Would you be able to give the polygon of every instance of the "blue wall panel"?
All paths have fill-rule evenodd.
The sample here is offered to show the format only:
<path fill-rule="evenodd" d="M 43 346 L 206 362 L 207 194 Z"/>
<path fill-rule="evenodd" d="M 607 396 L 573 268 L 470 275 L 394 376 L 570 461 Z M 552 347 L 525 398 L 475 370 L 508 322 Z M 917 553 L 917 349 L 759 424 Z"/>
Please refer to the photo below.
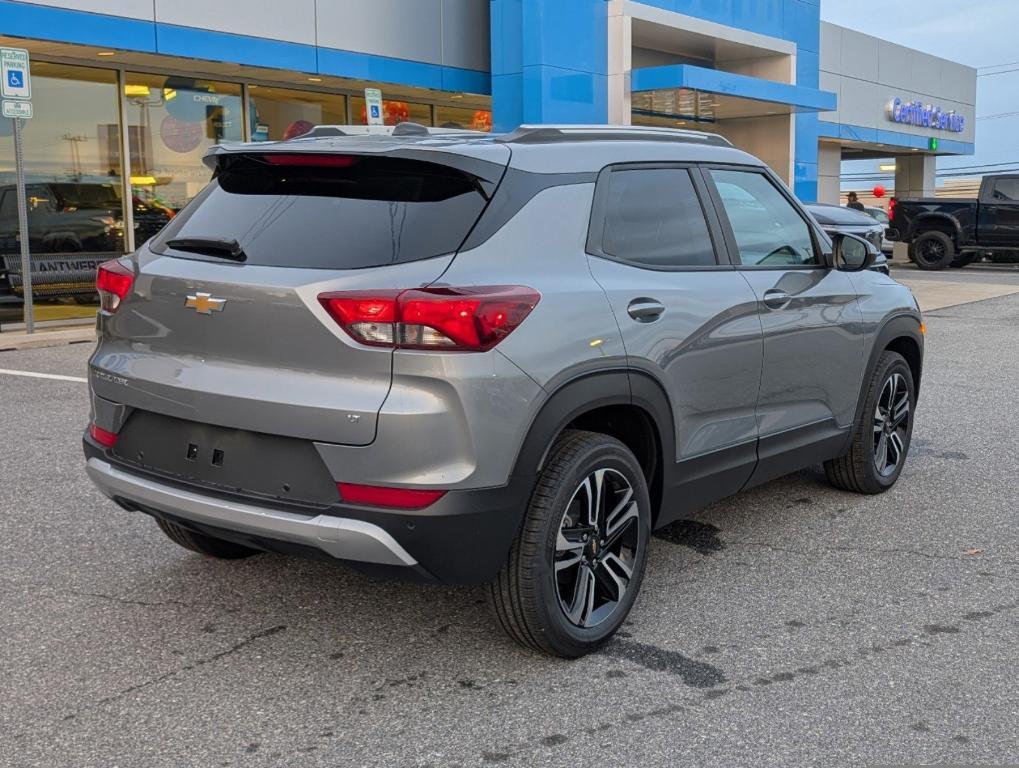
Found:
<path fill-rule="evenodd" d="M 0 0 L 0 33 L 7 35 L 154 53 L 157 52 L 156 41 L 156 25 L 152 22 L 28 4 L 6 0 Z"/>
<path fill-rule="evenodd" d="M 0 0 L 0 33 L 15 36 L 248 65 L 371 80 L 429 88 L 487 94 L 491 89 L 489 73 L 422 62 L 190 27 L 157 23 L 109 15 L 41 6 L 10 0 Z"/>
<path fill-rule="evenodd" d="M 521 123 L 547 122 L 570 123 L 604 123 L 607 119 L 607 3 L 603 0 L 491 0 L 492 34 L 491 38 L 494 124 L 495 130 L 509 130 Z"/>

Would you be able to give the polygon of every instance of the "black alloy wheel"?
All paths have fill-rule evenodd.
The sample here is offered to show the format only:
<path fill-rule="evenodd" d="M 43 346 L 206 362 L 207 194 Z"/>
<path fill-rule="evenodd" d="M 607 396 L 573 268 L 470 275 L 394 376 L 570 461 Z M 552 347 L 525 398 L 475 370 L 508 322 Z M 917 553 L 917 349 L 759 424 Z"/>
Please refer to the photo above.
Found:
<path fill-rule="evenodd" d="M 553 559 L 559 604 L 568 621 L 576 627 L 593 627 L 609 619 L 624 601 L 632 577 L 639 544 L 639 511 L 633 489 L 625 476 L 617 470 L 601 468 L 593 471 L 577 487 L 561 519 Z"/>

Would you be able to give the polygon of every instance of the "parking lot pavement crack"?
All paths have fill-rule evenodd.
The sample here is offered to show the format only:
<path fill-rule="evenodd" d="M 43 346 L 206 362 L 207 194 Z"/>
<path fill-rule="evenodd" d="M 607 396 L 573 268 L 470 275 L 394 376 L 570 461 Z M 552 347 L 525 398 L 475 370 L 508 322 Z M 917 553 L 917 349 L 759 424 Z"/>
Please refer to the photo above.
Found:
<path fill-rule="evenodd" d="M 286 630 L 286 625 L 278 625 L 254 633 L 224 650 L 208 656 L 203 657 L 170 671 L 160 674 L 128 687 L 96 701 L 90 708 L 101 707 L 123 698 L 131 694 L 158 684 L 183 673 L 195 670 L 226 657 L 237 653 L 258 640 L 272 636 Z M 75 719 L 81 710 L 64 716 L 63 720 L 70 720 Z"/>
<path fill-rule="evenodd" d="M 624 717 L 591 724 L 582 731 L 589 737 L 613 731 L 621 727 L 631 729 L 636 722 L 665 719 L 712 705 L 716 701 L 734 694 L 755 692 L 776 685 L 801 682 L 869 662 L 883 655 L 902 651 L 916 645 L 928 646 L 942 639 L 958 636 L 969 626 L 1019 608 L 1019 600 L 961 614 L 962 624 L 932 623 L 924 624 L 908 636 L 861 645 L 853 654 L 800 663 L 780 671 L 746 676 L 736 681 L 728 681 L 717 668 L 676 652 L 623 639 L 613 640 L 600 651 L 600 655 L 632 661 L 651 670 L 683 675 L 689 675 L 690 664 L 694 665 L 694 682 L 683 681 L 705 690 L 671 700 L 662 701 L 653 709 L 627 712 Z M 540 750 L 554 749 L 568 742 L 570 738 L 544 736 L 534 741 L 520 741 L 514 744 L 500 744 L 500 752 L 483 752 L 482 758 L 485 763 L 499 763 L 533 754 Z"/>
<path fill-rule="evenodd" d="M 133 605 L 149 607 L 182 606 L 189 607 L 189 604 L 183 601 L 174 600 L 154 601 L 147 601 L 137 600 L 99 593 L 82 592 L 71 590 L 63 590 L 62 593 L 79 597 L 88 597 L 106 600 L 117 603 L 127 605 Z"/>
<path fill-rule="evenodd" d="M 729 546 L 743 546 L 760 548 L 782 553 L 794 554 L 806 557 L 814 557 L 827 554 L 840 553 L 846 553 L 895 556 L 901 555 L 917 557 L 926 559 L 963 562 L 972 561 L 972 557 L 965 555 L 953 555 L 934 553 L 905 548 L 875 548 L 842 546 L 836 547 L 819 547 L 815 549 L 808 549 L 777 546 L 769 543 L 749 540 L 744 540 Z"/>

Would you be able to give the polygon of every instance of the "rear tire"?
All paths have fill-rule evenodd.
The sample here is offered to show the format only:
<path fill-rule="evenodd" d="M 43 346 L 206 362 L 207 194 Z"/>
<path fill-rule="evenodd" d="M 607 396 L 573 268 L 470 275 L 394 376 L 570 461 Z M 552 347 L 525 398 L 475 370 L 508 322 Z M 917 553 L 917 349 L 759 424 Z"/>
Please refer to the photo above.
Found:
<path fill-rule="evenodd" d="M 181 547 L 209 557 L 221 559 L 239 559 L 258 554 L 259 550 L 190 531 L 177 524 L 157 518 L 156 522 L 165 535 Z"/>
<path fill-rule="evenodd" d="M 597 433 L 569 430 L 557 440 L 537 481 L 520 533 L 499 576 L 489 586 L 489 600 L 498 621 L 509 636 L 524 647 L 561 657 L 576 658 L 597 649 L 620 628 L 636 598 L 644 574 L 650 530 L 650 504 L 644 473 L 631 451 L 615 438 Z"/>
<path fill-rule="evenodd" d="M 947 268 L 955 258 L 955 245 L 951 237 L 942 232 L 933 230 L 924 233 L 915 238 L 910 247 L 910 256 L 919 268 L 923 270 L 941 270 Z"/>
<path fill-rule="evenodd" d="M 866 398 L 859 417 L 854 425 L 850 450 L 844 455 L 824 463 L 825 474 L 830 484 L 839 489 L 866 494 L 883 493 L 895 483 L 901 473 L 907 456 L 911 438 L 915 392 L 912 373 L 905 359 L 898 353 L 886 350 L 881 355 L 869 382 Z"/>

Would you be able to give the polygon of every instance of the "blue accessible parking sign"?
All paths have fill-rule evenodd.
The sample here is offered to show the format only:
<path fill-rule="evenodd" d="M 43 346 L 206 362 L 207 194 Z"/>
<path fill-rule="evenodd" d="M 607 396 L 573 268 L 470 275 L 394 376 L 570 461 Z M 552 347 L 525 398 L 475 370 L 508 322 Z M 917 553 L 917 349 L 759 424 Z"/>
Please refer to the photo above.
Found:
<path fill-rule="evenodd" d="M 3 99 L 31 99 L 31 93 L 28 53 L 25 49 L 0 48 L 0 70 L 2 70 L 2 79 L 0 83 Z"/>

